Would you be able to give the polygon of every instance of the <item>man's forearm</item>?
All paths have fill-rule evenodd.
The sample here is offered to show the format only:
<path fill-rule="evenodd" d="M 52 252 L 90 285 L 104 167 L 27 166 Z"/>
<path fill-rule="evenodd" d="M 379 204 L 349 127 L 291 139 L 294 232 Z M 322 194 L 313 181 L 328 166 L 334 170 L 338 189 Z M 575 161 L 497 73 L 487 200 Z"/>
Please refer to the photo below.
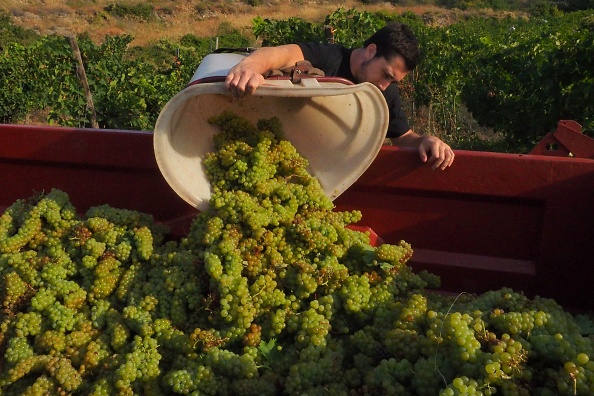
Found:
<path fill-rule="evenodd" d="M 396 138 L 391 139 L 394 144 L 399 147 L 418 148 L 422 138 L 419 134 L 411 130 L 410 130 L 402 135 Z"/>
<path fill-rule="evenodd" d="M 303 55 L 299 46 L 294 44 L 291 44 L 274 47 L 262 47 L 252 53 L 241 61 L 242 66 L 247 66 L 263 75 L 270 71 L 292 66 L 297 62 L 303 60 Z"/>
<path fill-rule="evenodd" d="M 418 151 L 422 161 L 426 162 L 428 161 L 432 163 L 432 169 L 436 169 L 439 168 L 443 170 L 450 166 L 454 160 L 455 154 L 449 145 L 445 143 L 436 137 L 428 135 L 422 136 L 410 130 L 400 137 L 393 140 L 394 144 L 400 147 L 405 147 L 416 148 Z"/>

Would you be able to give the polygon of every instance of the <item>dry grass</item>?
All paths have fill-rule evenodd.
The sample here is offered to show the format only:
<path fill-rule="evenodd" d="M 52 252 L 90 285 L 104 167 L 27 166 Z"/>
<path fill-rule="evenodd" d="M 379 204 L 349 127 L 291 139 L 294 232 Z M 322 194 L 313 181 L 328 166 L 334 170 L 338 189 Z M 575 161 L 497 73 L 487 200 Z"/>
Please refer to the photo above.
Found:
<path fill-rule="evenodd" d="M 149 2 L 155 9 L 156 18 L 149 21 L 117 18 L 105 11 L 105 7 L 112 3 L 127 4 L 138 4 L 130 1 L 96 0 L 92 1 L 76 0 L 3 0 L 0 6 L 0 10 L 11 16 L 15 24 L 42 34 L 76 35 L 87 32 L 93 40 L 99 43 L 106 36 L 129 34 L 135 38 L 132 44 L 141 46 L 162 39 L 175 39 L 187 34 L 193 34 L 199 36 L 212 36 L 222 22 L 250 36 L 252 31 L 252 19 L 258 15 L 265 18 L 284 19 L 298 17 L 312 22 L 322 21 L 325 16 L 341 7 L 363 11 L 378 11 L 401 12 L 408 10 L 420 14 L 445 14 L 444 10 L 434 7 L 423 6 L 397 7 L 389 3 L 364 4 L 357 0 L 299 1 L 263 0 L 259 6 L 252 7 L 245 3 L 233 0 L 214 1 L 168 0 L 154 0 Z"/>

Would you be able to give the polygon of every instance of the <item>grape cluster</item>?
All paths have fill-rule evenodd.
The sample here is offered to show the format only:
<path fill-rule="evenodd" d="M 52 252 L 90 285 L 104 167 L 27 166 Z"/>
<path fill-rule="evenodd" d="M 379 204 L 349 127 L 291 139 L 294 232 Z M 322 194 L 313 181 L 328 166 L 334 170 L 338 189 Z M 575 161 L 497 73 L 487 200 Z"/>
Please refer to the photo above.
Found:
<path fill-rule="evenodd" d="M 552 300 L 538 297 L 531 299 L 508 288 L 477 295 L 439 293 L 439 278 L 427 272 L 416 272 L 406 263 L 414 252 L 408 242 L 370 246 L 369 235 L 350 226 L 362 220 L 361 211 L 337 212 L 316 179 L 307 172 L 308 163 L 283 136 L 282 126 L 276 117 L 253 124 L 231 113 L 225 112 L 209 120 L 221 130 L 214 136 L 215 148 L 203 161 L 213 188 L 209 209 L 196 215 L 186 236 L 174 239 L 148 214 L 101 205 L 79 215 L 64 191 L 56 190 L 14 202 L 0 217 L 0 395 L 78 394 L 83 395 L 371 395 L 586 395 L 594 393 L 594 352 L 591 317 L 570 314 Z"/>

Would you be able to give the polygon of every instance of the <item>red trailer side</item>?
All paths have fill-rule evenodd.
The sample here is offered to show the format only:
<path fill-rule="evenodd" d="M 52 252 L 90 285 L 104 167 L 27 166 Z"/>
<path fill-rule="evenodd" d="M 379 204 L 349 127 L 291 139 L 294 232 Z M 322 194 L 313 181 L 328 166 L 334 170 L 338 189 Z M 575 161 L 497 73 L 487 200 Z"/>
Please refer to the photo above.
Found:
<path fill-rule="evenodd" d="M 153 136 L 150 132 L 7 125 L 0 124 L 0 172 L 3 187 L 0 193 L 0 209 L 3 210 L 17 199 L 29 197 L 36 193 L 58 188 L 68 193 L 72 202 L 80 212 L 84 213 L 91 206 L 109 204 L 116 207 L 137 210 L 152 214 L 157 221 L 176 224 L 179 217 L 182 228 L 196 214 L 196 210 L 179 198 L 162 177 L 155 160 L 153 148 Z M 183 229 L 173 229 L 178 233 L 184 233 Z"/>

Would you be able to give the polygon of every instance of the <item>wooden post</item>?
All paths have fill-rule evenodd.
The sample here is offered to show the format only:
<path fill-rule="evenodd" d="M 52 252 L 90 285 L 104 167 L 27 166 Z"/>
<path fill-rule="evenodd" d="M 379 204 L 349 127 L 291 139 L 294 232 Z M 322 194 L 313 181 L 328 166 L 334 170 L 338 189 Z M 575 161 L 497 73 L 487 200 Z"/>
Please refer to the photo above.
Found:
<path fill-rule="evenodd" d="M 77 61 L 77 66 L 76 71 L 79 78 L 83 86 L 85 93 L 87 104 L 91 111 L 91 124 L 93 128 L 99 128 L 95 109 L 86 74 L 80 51 L 75 36 L 67 37 L 71 47 L 74 55 Z"/>
<path fill-rule="evenodd" d="M 326 38 L 328 43 L 333 44 L 335 43 L 335 35 L 336 29 L 334 28 L 330 25 L 325 25 L 324 27 Z"/>

